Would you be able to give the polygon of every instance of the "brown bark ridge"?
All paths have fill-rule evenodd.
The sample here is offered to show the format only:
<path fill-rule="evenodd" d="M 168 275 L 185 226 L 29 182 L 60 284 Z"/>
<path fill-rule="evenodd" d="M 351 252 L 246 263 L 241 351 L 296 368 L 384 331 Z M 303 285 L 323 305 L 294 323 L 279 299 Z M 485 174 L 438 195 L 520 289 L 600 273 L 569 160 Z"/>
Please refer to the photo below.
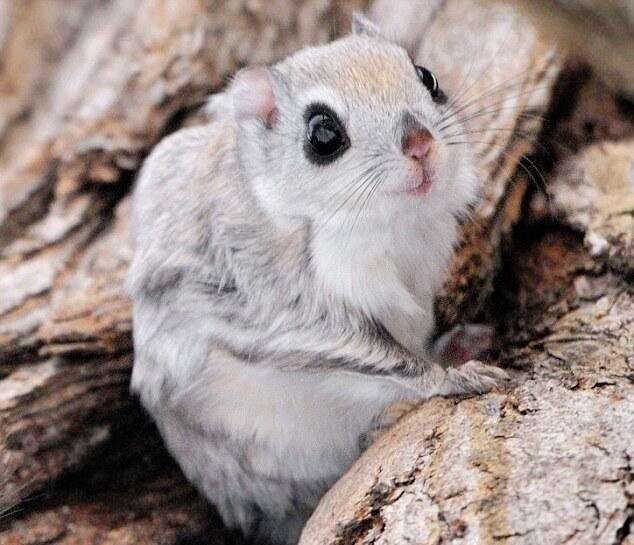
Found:
<path fill-rule="evenodd" d="M 235 536 L 223 529 L 218 517 L 183 479 L 178 469 L 165 452 L 158 436 L 150 432 L 140 419 L 136 419 L 135 426 L 119 431 L 107 445 L 101 447 L 85 462 L 81 471 L 67 476 L 22 506 L 25 511 L 15 510 L 16 517 L 0 536 L 2 545 L 34 545 L 50 544 L 81 545 L 98 543 L 108 545 L 148 545 L 178 543 L 212 543 L 216 545 L 236 545 L 242 542 Z M 39 504 L 39 508 L 30 507 L 30 503 Z"/>

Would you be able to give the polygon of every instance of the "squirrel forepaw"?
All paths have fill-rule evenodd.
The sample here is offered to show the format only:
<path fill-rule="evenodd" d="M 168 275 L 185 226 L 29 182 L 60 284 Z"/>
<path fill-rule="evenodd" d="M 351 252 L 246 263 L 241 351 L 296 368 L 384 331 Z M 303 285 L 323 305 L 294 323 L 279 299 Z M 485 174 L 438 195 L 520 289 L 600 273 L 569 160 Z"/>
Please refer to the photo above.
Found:
<path fill-rule="evenodd" d="M 477 360 L 471 360 L 456 368 L 450 368 L 446 370 L 446 376 L 440 391 L 440 395 L 484 394 L 494 389 L 501 389 L 508 385 L 510 381 L 510 377 L 507 372 L 500 368 L 495 366 L 485 364 Z"/>

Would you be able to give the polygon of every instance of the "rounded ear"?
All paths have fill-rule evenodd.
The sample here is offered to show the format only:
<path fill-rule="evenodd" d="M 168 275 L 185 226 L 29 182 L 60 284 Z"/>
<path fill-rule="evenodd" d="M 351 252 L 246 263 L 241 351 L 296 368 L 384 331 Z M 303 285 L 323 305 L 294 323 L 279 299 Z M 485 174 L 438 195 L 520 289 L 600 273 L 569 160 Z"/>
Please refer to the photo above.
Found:
<path fill-rule="evenodd" d="M 236 74 L 229 89 L 229 93 L 232 99 L 234 116 L 237 120 L 252 119 L 260 119 L 270 128 L 274 124 L 277 114 L 277 108 L 273 88 L 273 79 L 269 69 L 260 66 L 244 68 Z"/>
<path fill-rule="evenodd" d="M 379 27 L 360 12 L 354 12 L 352 18 L 352 33 L 356 35 L 364 35 L 374 37 L 381 37 L 382 35 L 381 31 Z"/>

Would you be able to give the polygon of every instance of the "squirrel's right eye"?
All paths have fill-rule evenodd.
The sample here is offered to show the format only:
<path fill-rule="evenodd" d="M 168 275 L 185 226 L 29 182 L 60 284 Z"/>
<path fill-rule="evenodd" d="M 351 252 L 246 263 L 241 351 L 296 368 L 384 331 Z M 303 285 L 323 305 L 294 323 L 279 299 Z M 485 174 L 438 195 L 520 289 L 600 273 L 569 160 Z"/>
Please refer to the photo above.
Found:
<path fill-rule="evenodd" d="M 323 105 L 312 105 L 307 111 L 305 116 L 306 120 L 306 140 L 304 148 L 307 158 L 316 165 L 324 165 L 332 162 L 342 155 L 348 148 L 350 144 L 346 132 L 336 114 L 329 108 Z"/>
<path fill-rule="evenodd" d="M 415 64 L 415 69 L 419 79 L 428 90 L 429 91 L 433 101 L 442 104 L 446 103 L 446 96 L 440 88 L 436 77 L 431 71 L 424 67 Z"/>

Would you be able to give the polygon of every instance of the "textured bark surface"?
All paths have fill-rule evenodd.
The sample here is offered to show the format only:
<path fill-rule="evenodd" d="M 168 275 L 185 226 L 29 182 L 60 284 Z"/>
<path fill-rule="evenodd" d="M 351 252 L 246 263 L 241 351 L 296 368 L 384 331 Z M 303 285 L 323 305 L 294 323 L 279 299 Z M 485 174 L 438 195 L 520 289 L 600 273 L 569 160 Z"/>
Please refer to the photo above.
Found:
<path fill-rule="evenodd" d="M 69 545 L 101 544 L 114 545 L 142 545 L 197 542 L 218 545 L 238 545 L 239 538 L 223 529 L 217 516 L 183 479 L 179 471 L 163 450 L 160 440 L 148 425 L 136 414 L 134 426 L 129 425 L 117 432 L 106 446 L 98 448 L 84 464 L 82 471 L 67 476 L 38 494 L 22 507 L 26 515 L 18 516 L 6 531 L 0 535 L 0 542 L 4 545 L 62 544 Z"/>
<path fill-rule="evenodd" d="M 407 46 L 416 60 L 435 71 L 449 94 L 460 98 L 469 133 L 454 137 L 474 141 L 485 186 L 484 199 L 464 228 L 463 241 L 437 310 L 441 329 L 460 321 L 486 321 L 498 325 L 497 359 L 514 373 L 515 389 L 471 400 L 435 400 L 419 408 L 371 448 L 327 496 L 305 532 L 304 543 L 627 543 L 633 511 L 632 454 L 634 355 L 633 249 L 634 127 L 631 105 L 615 98 L 582 67 L 568 67 L 560 77 L 561 61 L 526 22 L 505 6 L 478 7 L 468 0 L 374 1 L 370 13 L 392 35 Z M 348 30 L 350 12 L 369 3 L 328 1 L 78 0 L 71 7 L 63 0 L 0 1 L 0 505 L 23 501 L 14 516 L 0 520 L 1 544 L 174 543 L 200 538 L 210 543 L 237 543 L 187 484 L 162 449 L 158 437 L 127 393 L 132 359 L 130 305 L 122 285 L 131 255 L 129 190 L 140 163 L 159 139 L 186 123 L 201 122 L 198 106 L 241 64 L 273 61 L 306 43 L 322 42 Z"/>

